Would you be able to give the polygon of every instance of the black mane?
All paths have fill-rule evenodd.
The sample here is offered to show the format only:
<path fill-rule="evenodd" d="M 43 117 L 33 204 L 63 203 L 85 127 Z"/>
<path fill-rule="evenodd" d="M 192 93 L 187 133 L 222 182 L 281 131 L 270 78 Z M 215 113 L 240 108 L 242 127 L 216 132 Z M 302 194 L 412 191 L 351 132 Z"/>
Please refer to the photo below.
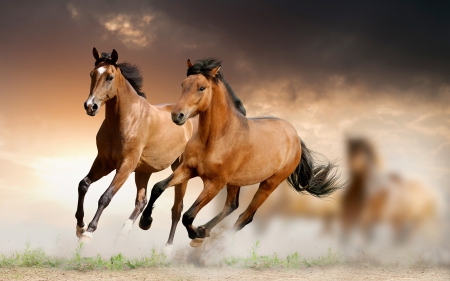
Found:
<path fill-rule="evenodd" d="M 120 68 L 122 74 L 132 86 L 139 96 L 146 98 L 146 96 L 144 92 L 142 92 L 143 79 L 142 75 L 138 66 L 127 62 L 123 62 L 116 65 Z"/>
<path fill-rule="evenodd" d="M 217 84 L 220 80 L 224 84 L 234 104 L 236 109 L 242 114 L 246 117 L 246 110 L 242 102 L 236 95 L 230 86 L 224 78 L 222 73 L 219 71 L 215 77 L 210 76 L 210 71 L 215 68 L 219 67 L 221 65 L 221 61 L 217 59 L 213 58 L 208 58 L 206 59 L 196 61 L 194 65 L 187 70 L 187 76 L 201 74 L 207 78 L 212 80 Z"/>
<path fill-rule="evenodd" d="M 101 57 L 95 63 L 96 67 L 100 62 L 105 62 L 110 63 L 120 68 L 122 74 L 125 78 L 131 85 L 137 93 L 140 96 L 146 98 L 146 96 L 144 92 L 142 92 L 143 79 L 142 75 L 138 66 L 127 62 L 116 64 L 111 60 L 111 53 L 101 53 Z"/>

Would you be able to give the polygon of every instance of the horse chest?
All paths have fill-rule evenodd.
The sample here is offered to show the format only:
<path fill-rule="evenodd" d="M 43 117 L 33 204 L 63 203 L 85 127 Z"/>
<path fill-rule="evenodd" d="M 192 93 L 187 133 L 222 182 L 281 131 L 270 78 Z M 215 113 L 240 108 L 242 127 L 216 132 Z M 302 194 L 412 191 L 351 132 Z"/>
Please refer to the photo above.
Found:
<path fill-rule="evenodd" d="M 106 138 L 104 133 L 102 136 L 97 136 L 97 146 L 99 154 L 104 158 L 110 162 L 114 162 L 115 164 L 122 161 L 125 158 L 131 155 L 139 156 L 138 153 L 131 153 L 140 147 L 140 143 L 133 138 L 121 136 L 120 134 L 108 134 Z"/>

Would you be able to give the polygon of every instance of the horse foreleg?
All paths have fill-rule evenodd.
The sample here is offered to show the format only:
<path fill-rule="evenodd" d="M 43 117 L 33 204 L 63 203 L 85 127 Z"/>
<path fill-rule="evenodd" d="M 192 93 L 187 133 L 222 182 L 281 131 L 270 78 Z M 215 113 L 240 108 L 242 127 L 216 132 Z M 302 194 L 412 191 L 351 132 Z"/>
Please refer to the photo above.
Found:
<path fill-rule="evenodd" d="M 221 182 L 214 182 L 208 181 L 204 183 L 204 188 L 194 203 L 189 209 L 183 216 L 182 223 L 187 228 L 189 238 L 193 239 L 190 246 L 196 247 L 201 245 L 201 240 L 196 239 L 198 238 L 202 239 L 206 237 L 206 230 L 204 227 L 196 229 L 192 224 L 196 216 L 200 210 L 214 198 L 223 187 L 225 183 Z"/>
<path fill-rule="evenodd" d="M 144 230 L 148 230 L 151 226 L 153 218 L 151 217 L 154 204 L 156 201 L 165 190 L 168 187 L 180 184 L 187 181 L 191 178 L 195 176 L 195 173 L 189 168 L 182 164 L 167 178 L 155 184 L 152 189 L 150 198 L 149 202 L 146 207 L 141 216 L 139 223 L 140 228 Z"/>
<path fill-rule="evenodd" d="M 204 225 L 203 226 L 199 226 L 198 229 L 206 228 L 205 229 L 206 233 L 206 237 L 209 237 L 210 233 L 211 230 L 226 217 L 236 210 L 239 206 L 239 198 L 240 188 L 239 186 L 235 186 L 227 185 L 227 197 L 222 211 L 216 216 Z"/>
<path fill-rule="evenodd" d="M 90 185 L 98 180 L 112 171 L 112 169 L 107 168 L 107 166 L 97 157 L 94 162 L 87 176 L 80 181 L 78 188 L 78 199 L 77 208 L 75 216 L 77 220 L 76 230 L 76 234 L 79 239 L 82 235 L 87 229 L 87 225 L 83 222 L 84 216 L 84 199 Z"/>
<path fill-rule="evenodd" d="M 126 238 L 128 234 L 135 222 L 140 213 L 143 211 L 147 202 L 146 196 L 147 186 L 151 173 L 139 173 L 135 172 L 135 180 L 137 191 L 135 203 L 135 207 L 128 220 L 124 223 L 123 227 L 117 236 Z"/>
<path fill-rule="evenodd" d="M 86 231 L 82 235 L 79 242 L 90 242 L 92 239 L 92 234 L 97 228 L 98 222 L 103 211 L 109 204 L 111 202 L 112 198 L 125 182 L 128 177 L 135 168 L 128 162 L 124 161 L 121 165 L 117 170 L 116 174 L 111 184 L 100 198 L 98 202 L 98 208 L 95 215 L 93 219 L 90 223 Z"/>

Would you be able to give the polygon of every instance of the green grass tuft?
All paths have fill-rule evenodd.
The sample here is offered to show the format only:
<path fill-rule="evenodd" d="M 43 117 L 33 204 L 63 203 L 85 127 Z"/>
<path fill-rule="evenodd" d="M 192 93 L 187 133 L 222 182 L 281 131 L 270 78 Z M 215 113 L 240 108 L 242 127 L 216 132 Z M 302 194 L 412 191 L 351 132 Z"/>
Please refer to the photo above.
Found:
<path fill-rule="evenodd" d="M 169 265 L 164 254 L 159 252 L 154 248 L 153 248 L 149 256 L 139 259 L 128 259 L 121 253 L 112 256 L 108 259 L 103 258 L 100 254 L 92 257 L 83 257 L 84 247 L 82 243 L 78 244 L 70 258 L 62 258 L 48 255 L 42 248 L 32 248 L 30 243 L 28 241 L 24 251 L 20 253 L 19 252 L 9 255 L 0 255 L 0 268 L 4 267 L 8 268 L 13 267 L 56 267 L 64 269 L 77 270 L 82 271 L 98 269 L 116 270 L 133 269 L 143 267 L 167 266 Z"/>
<path fill-rule="evenodd" d="M 268 268 L 295 268 L 308 267 L 320 265 L 324 265 L 339 264 L 343 262 L 342 255 L 332 251 L 329 247 L 327 255 L 316 258 L 304 258 L 299 255 L 298 252 L 288 255 L 284 258 L 279 257 L 277 253 L 273 253 L 272 255 L 259 255 L 258 253 L 260 246 L 260 242 L 257 240 L 251 248 L 249 257 L 243 258 L 232 256 L 224 259 L 224 263 L 230 266 L 238 266 L 246 268 L 253 268 L 257 269 Z"/>
<path fill-rule="evenodd" d="M 27 267 L 55 267 L 59 266 L 62 262 L 62 260 L 56 257 L 48 256 L 42 248 L 32 248 L 30 242 L 25 243 L 25 250 L 21 253 L 15 253 L 9 256 L 1 255 L 0 258 L 0 267 L 12 267 L 16 266 Z"/>
<path fill-rule="evenodd" d="M 74 254 L 72 259 L 68 261 L 65 268 L 70 269 L 82 271 L 97 269 L 119 270 L 128 269 L 134 269 L 138 268 L 145 267 L 168 266 L 169 264 L 166 260 L 166 256 L 162 253 L 158 252 L 155 248 L 152 249 L 150 255 L 143 258 L 135 259 L 127 259 L 121 252 L 115 255 L 110 257 L 109 259 L 105 259 L 100 255 L 93 257 L 82 257 L 83 247 L 82 242 L 75 250 Z"/>
<path fill-rule="evenodd" d="M 41 248 L 33 248 L 28 241 L 23 252 L 17 252 L 8 256 L 6 255 L 0 255 L 0 267 L 55 267 L 65 269 L 83 271 L 103 269 L 104 270 L 121 270 L 165 266 L 172 265 L 167 260 L 165 254 L 153 248 L 147 257 L 140 258 L 128 259 L 121 252 L 108 258 L 104 258 L 99 254 L 95 256 L 87 257 L 83 256 L 84 246 L 82 243 L 78 244 L 69 258 L 50 256 Z M 261 269 L 266 268 L 298 268 L 325 265 L 338 264 L 343 262 L 342 255 L 335 252 L 334 253 L 330 247 L 326 255 L 315 258 L 304 258 L 296 252 L 283 258 L 274 253 L 271 255 L 259 255 L 260 241 L 256 241 L 252 246 L 247 257 L 239 257 L 231 256 L 224 259 L 223 261 L 226 265 L 247 268 Z"/>

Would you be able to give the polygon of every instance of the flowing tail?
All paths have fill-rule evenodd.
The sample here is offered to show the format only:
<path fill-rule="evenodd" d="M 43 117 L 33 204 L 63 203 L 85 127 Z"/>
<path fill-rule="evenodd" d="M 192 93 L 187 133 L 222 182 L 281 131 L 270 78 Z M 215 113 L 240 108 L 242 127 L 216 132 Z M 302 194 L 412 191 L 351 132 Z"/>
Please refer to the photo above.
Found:
<path fill-rule="evenodd" d="M 305 191 L 316 197 L 324 197 L 329 195 L 342 186 L 338 181 L 337 167 L 335 163 L 329 162 L 324 165 L 318 165 L 312 155 L 313 152 L 307 148 L 304 142 L 300 138 L 302 153 L 300 162 L 293 173 L 287 178 L 287 182 L 297 191 L 301 193 Z"/>

